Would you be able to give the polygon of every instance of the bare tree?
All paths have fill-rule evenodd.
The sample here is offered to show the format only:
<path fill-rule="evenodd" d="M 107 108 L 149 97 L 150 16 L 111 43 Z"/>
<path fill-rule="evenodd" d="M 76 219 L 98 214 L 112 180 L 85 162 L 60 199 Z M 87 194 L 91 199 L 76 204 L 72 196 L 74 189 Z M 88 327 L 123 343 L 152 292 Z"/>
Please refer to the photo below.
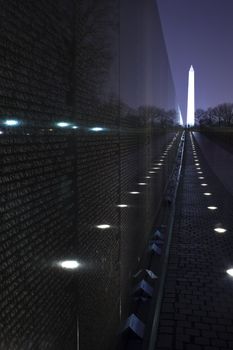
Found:
<path fill-rule="evenodd" d="M 225 126 L 231 126 L 233 118 L 233 104 L 231 103 L 224 103 L 219 105 L 214 108 L 214 113 L 217 118 L 218 118 L 218 123 L 220 127 L 222 121 Z"/>

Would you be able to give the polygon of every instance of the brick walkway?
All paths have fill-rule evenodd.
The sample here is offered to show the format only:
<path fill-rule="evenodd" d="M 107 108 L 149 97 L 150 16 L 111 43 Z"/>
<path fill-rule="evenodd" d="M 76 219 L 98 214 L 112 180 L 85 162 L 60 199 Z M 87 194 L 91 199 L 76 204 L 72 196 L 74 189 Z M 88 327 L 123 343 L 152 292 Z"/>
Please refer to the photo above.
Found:
<path fill-rule="evenodd" d="M 233 278 L 226 273 L 227 269 L 233 267 L 233 201 L 232 197 L 211 170 L 202 154 L 198 144 L 194 143 L 201 170 L 195 165 L 190 136 L 187 132 L 186 137 L 186 146 L 184 156 L 184 164 L 180 187 L 178 193 L 176 215 L 164 293 L 156 349 L 212 350 L 223 349 L 233 349 Z M 218 233 L 213 230 L 218 225 L 228 230 L 224 233 Z M 209 210 L 207 206 L 217 206 L 218 210 Z M 203 192 L 211 192 L 212 196 L 205 196 Z M 202 183 L 208 183 L 206 187 L 201 186 Z"/>

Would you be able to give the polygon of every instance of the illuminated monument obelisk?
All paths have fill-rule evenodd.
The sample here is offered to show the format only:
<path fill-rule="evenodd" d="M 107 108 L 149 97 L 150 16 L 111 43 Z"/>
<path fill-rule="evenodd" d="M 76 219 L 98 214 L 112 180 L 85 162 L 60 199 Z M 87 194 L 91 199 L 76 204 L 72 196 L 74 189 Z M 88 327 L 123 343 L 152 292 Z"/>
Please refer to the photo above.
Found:
<path fill-rule="evenodd" d="M 195 124 L 195 86 L 194 70 L 192 64 L 189 71 L 188 87 L 188 91 L 187 110 L 187 125 L 192 126 Z"/>

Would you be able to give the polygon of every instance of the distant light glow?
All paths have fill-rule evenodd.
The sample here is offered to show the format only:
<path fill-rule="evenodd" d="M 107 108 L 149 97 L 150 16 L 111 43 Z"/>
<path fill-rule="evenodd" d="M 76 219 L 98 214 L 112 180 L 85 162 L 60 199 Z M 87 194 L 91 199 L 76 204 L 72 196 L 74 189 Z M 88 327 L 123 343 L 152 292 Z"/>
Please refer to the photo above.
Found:
<path fill-rule="evenodd" d="M 70 124 L 66 122 L 61 122 L 57 123 L 58 128 L 59 127 L 63 127 L 61 128 L 65 127 L 68 127 Z"/>
<path fill-rule="evenodd" d="M 209 206 L 208 209 L 211 210 L 216 210 L 219 209 L 215 206 Z"/>
<path fill-rule="evenodd" d="M 233 268 L 232 268 L 230 269 L 229 269 L 225 272 L 228 272 L 226 273 L 233 277 Z"/>
<path fill-rule="evenodd" d="M 181 111 L 180 106 L 178 106 L 178 111 L 179 119 L 179 123 L 182 127 L 183 125 L 183 120 Z"/>
<path fill-rule="evenodd" d="M 62 268 L 67 269 L 77 269 L 80 265 L 80 263 L 78 261 L 74 260 L 66 260 L 59 263 L 59 264 Z"/>
<path fill-rule="evenodd" d="M 15 126 L 19 125 L 19 121 L 15 120 L 6 120 L 4 123 L 5 125 L 10 126 Z"/>
<path fill-rule="evenodd" d="M 159 170 L 161 168 L 159 167 L 153 167 L 154 170 Z"/>
<path fill-rule="evenodd" d="M 203 172 L 201 171 L 199 171 L 198 174 L 203 174 Z"/>
<path fill-rule="evenodd" d="M 72 126 L 72 129 L 78 129 L 78 126 Z"/>
<path fill-rule="evenodd" d="M 147 179 L 148 179 L 152 178 L 149 176 L 144 177 Z"/>
<path fill-rule="evenodd" d="M 100 127 L 94 127 L 90 128 L 90 130 L 95 132 L 99 132 L 104 130 L 104 128 Z"/>
<path fill-rule="evenodd" d="M 157 172 L 151 171 L 148 172 L 151 174 L 155 174 Z"/>
<path fill-rule="evenodd" d="M 204 184 L 202 184 L 200 185 L 204 187 L 208 185 L 206 183 L 202 183 Z"/>
<path fill-rule="evenodd" d="M 202 193 L 206 196 L 211 196 L 212 194 L 208 192 L 204 193 Z"/>
<path fill-rule="evenodd" d="M 200 177 L 197 178 L 199 179 L 204 179 L 204 177 L 202 176 Z"/>
<path fill-rule="evenodd" d="M 3 131 L 0 131 L 0 135 L 3 134 Z"/>
<path fill-rule="evenodd" d="M 194 164 L 197 166 L 198 166 L 201 164 L 199 163 Z"/>
<path fill-rule="evenodd" d="M 118 204 L 117 207 L 121 208 L 125 208 L 129 206 L 126 204 Z"/>
<path fill-rule="evenodd" d="M 197 170 L 201 170 L 200 166 L 199 168 L 198 166 Z"/>
<path fill-rule="evenodd" d="M 103 224 L 95 226 L 100 229 L 106 229 L 110 228 L 110 225 L 108 224 Z"/>
<path fill-rule="evenodd" d="M 215 228 L 214 231 L 218 233 L 225 233 L 227 230 L 223 228 L 219 227 L 217 228 Z"/>
<path fill-rule="evenodd" d="M 135 195 L 141 193 L 137 191 L 133 191 L 128 193 Z"/>

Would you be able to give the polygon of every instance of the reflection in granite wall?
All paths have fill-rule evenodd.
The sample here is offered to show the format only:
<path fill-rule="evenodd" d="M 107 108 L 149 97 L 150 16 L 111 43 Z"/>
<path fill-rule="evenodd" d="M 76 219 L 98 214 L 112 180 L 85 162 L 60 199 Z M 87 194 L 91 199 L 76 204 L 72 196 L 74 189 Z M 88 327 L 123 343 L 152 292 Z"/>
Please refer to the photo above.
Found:
<path fill-rule="evenodd" d="M 115 338 L 120 322 L 127 314 L 130 277 L 136 268 L 154 219 L 168 171 L 165 167 L 159 186 L 146 189 L 136 198 L 129 193 L 137 188 L 137 182 L 144 177 L 151 161 L 174 133 L 166 130 L 176 122 L 174 89 L 156 7 L 153 0 L 141 1 L 121 0 L 46 0 L 34 1 L 0 0 L 1 9 L 0 54 L 0 172 L 0 210 L 1 214 L 0 243 L 0 350 L 17 350 L 71 350 L 110 349 L 114 347 Z M 76 269 L 67 269 L 62 262 L 72 260 L 76 262 Z M 125 203 L 129 207 L 119 208 L 119 203 Z"/>

